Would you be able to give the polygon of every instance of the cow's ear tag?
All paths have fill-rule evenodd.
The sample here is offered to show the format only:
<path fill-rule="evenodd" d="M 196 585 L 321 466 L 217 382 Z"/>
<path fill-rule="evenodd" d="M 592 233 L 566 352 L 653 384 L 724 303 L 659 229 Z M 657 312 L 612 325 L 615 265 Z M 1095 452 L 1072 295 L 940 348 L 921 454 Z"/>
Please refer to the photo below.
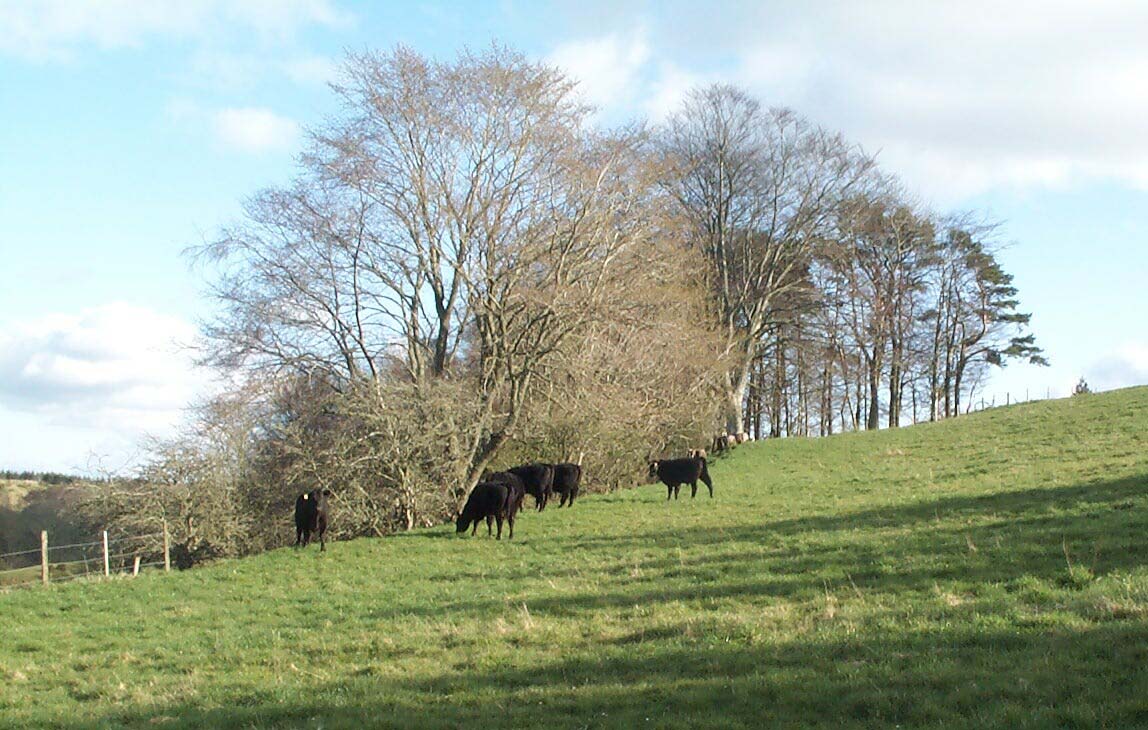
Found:
<path fill-rule="evenodd" d="M 305 499 L 306 501 L 309 497 L 309 495 L 305 494 L 303 496 L 304 501 Z"/>

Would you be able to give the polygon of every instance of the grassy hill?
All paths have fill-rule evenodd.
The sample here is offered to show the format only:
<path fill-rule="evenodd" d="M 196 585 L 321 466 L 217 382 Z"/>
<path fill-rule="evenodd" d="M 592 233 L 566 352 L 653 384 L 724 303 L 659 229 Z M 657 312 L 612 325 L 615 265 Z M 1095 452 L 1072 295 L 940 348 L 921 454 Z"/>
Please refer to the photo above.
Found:
<path fill-rule="evenodd" d="M 951 421 L 886 432 L 751 444 L 712 465 L 716 497 L 666 503 L 660 484 L 582 500 L 572 509 L 523 514 L 513 542 L 456 536 L 450 526 L 389 538 L 335 543 L 325 552 L 284 550 L 176 575 L 0 594 L 5 629 L 0 646 L 0 726 L 107 727 L 722 727 L 1144 727 L 1148 718 L 1148 387 L 998 409 Z"/>

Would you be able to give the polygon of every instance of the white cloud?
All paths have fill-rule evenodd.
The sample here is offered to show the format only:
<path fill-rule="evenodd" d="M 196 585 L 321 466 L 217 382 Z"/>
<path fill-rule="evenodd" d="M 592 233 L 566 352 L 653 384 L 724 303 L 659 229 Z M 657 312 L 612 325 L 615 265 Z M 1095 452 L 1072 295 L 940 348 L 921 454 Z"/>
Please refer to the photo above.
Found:
<path fill-rule="evenodd" d="M 742 53 L 741 75 L 755 91 L 769 90 L 772 77 L 787 97 L 768 100 L 789 104 L 881 152 L 884 165 L 905 176 L 911 186 L 945 202 L 998 187 L 1059 186 L 1090 178 L 1112 178 L 1142 186 L 1148 164 L 1148 145 L 1139 122 L 1148 111 L 1148 85 L 1141 83 L 1148 57 L 1139 30 L 1148 27 L 1148 6 L 1128 2 L 1049 3 L 1029 1 L 1006 3 L 838 3 L 822 9 L 816 21 L 809 17 L 792 20 Z M 782 59 L 763 75 L 752 63 L 771 52 Z M 803 43 L 814 52 L 805 57 L 792 48 Z"/>
<path fill-rule="evenodd" d="M 37 414 L 57 426 L 104 429 L 125 435 L 170 430 L 188 404 L 205 391 L 208 377 L 193 366 L 189 348 L 197 335 L 194 326 L 181 319 L 127 303 L 112 303 L 73 313 L 55 313 L 0 330 L 0 405 L 9 410 Z"/>
<path fill-rule="evenodd" d="M 195 133 L 207 133 L 213 136 L 221 143 L 233 149 L 250 153 L 257 153 L 293 151 L 297 148 L 301 135 L 301 126 L 293 120 L 263 108 L 238 108 L 210 109 L 191 99 L 181 97 L 169 100 L 164 111 L 166 118 L 174 125 Z"/>
<path fill-rule="evenodd" d="M 1040 0 L 937 2 L 827 0 L 813 4 L 716 2 L 688 15 L 688 22 L 669 12 L 644 16 L 644 31 L 629 38 L 612 33 L 560 46 L 548 57 L 585 81 L 590 98 L 613 112 L 644 113 L 659 121 L 693 82 L 719 80 L 741 85 L 768 105 L 788 106 L 879 153 L 883 165 L 933 201 L 948 206 L 991 189 L 1073 185 L 1094 180 L 1113 180 L 1148 190 L 1148 138 L 1141 122 L 1148 114 L 1148 47 L 1141 38 L 1148 25 L 1148 3 L 1119 0 L 1052 2 Z M 601 10 L 588 2 L 584 15 Z"/>
<path fill-rule="evenodd" d="M 149 40 L 167 38 L 215 38 L 226 33 L 253 34 L 265 40 L 282 40 L 311 25 L 342 27 L 352 22 L 351 16 L 327 0 L 0 0 L 0 52 L 33 60 L 61 60 L 70 57 L 76 50 L 91 46 L 104 50 L 141 46 Z"/>
<path fill-rule="evenodd" d="M 1148 343 L 1126 342 L 1112 352 L 1096 361 L 1089 369 L 1086 378 L 1091 388 L 1098 391 L 1131 386 L 1148 384 Z"/>
<path fill-rule="evenodd" d="M 608 109 L 633 100 L 636 95 L 642 69 L 650 58 L 650 51 L 645 32 L 639 29 L 629 37 L 613 34 L 597 38 L 579 40 L 561 44 L 549 54 L 547 61 L 563 70 L 579 83 L 579 91 L 587 102 L 603 110 Z"/>
<path fill-rule="evenodd" d="M 255 108 L 230 108 L 215 112 L 212 116 L 212 126 L 219 139 L 230 146 L 243 151 L 256 152 L 293 149 L 297 142 L 300 134 L 299 125 L 294 121 L 265 109 Z"/>
<path fill-rule="evenodd" d="M 717 79 L 708 79 L 699 74 L 689 72 L 669 62 L 659 64 L 658 74 L 651 82 L 649 92 L 642 103 L 642 109 L 653 122 L 661 122 L 681 106 L 687 93 L 692 89 L 702 87 L 715 82 Z"/>

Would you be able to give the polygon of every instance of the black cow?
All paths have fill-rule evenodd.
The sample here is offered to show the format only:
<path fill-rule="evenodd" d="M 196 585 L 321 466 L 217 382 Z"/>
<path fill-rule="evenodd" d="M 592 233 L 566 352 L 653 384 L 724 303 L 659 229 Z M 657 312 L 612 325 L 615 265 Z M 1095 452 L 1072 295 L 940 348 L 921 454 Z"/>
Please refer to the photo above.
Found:
<path fill-rule="evenodd" d="M 572 505 L 578 494 L 582 472 L 582 467 L 578 464 L 568 463 L 553 464 L 553 476 L 552 493 L 561 494 L 559 507 Z"/>
<path fill-rule="evenodd" d="M 671 497 L 677 499 L 681 483 L 687 483 L 691 484 L 691 498 L 696 497 L 697 483 L 699 479 L 707 485 L 711 499 L 713 495 L 713 485 L 707 470 L 707 463 L 705 457 L 691 457 L 687 458 L 658 460 L 650 462 L 648 474 L 649 479 L 658 479 L 668 487 L 667 500 Z"/>
<path fill-rule="evenodd" d="M 491 533 L 492 519 L 497 521 L 498 530 L 496 539 L 501 539 L 503 521 L 506 520 L 509 526 L 509 539 L 513 539 L 513 533 L 515 517 L 524 500 L 525 492 L 522 481 L 516 474 L 501 472 L 489 476 L 475 486 L 456 522 L 456 533 L 463 533 L 473 524 L 472 535 L 476 532 L 479 522 L 485 518 L 488 528 L 488 537 Z"/>
<path fill-rule="evenodd" d="M 306 547 L 310 542 L 312 533 L 317 533 L 321 546 L 321 551 L 325 550 L 325 541 L 324 536 L 328 526 L 328 499 L 331 495 L 330 490 L 321 490 L 317 489 L 299 495 L 296 501 L 294 514 L 297 536 L 295 547 Z"/>
<path fill-rule="evenodd" d="M 511 468 L 507 471 L 514 474 L 521 479 L 526 492 L 535 498 L 538 511 L 543 511 L 552 493 L 554 478 L 554 467 L 549 464 L 536 462 Z"/>

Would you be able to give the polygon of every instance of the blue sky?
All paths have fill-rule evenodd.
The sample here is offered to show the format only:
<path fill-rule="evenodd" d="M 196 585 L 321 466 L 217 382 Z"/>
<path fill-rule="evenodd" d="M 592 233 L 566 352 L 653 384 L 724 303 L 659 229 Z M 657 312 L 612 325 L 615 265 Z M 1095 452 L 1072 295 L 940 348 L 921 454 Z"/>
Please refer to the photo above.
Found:
<path fill-rule="evenodd" d="M 1148 5 L 1132 2 L 900 2 L 614 2 L 358 3 L 339 0 L 0 0 L 0 462 L 0 467 L 80 472 L 123 469 L 140 456 L 143 434 L 167 435 L 206 382 L 184 348 L 209 310 L 203 274 L 182 253 L 240 215 L 242 199 L 262 187 L 288 182 L 307 130 L 335 110 L 329 89 L 345 50 L 406 45 L 440 58 L 497 41 L 562 67 L 578 80 L 602 123 L 662 118 L 691 86 L 717 81 L 739 84 L 770 105 L 789 106 L 863 145 L 936 211 L 974 209 L 1003 222 L 1004 260 L 1052 367 L 1010 366 L 985 385 L 985 398 L 1065 396 L 1082 374 L 1098 390 L 1148 382 L 1148 300 L 1142 292 L 1148 269 L 1148 45 Z"/>

